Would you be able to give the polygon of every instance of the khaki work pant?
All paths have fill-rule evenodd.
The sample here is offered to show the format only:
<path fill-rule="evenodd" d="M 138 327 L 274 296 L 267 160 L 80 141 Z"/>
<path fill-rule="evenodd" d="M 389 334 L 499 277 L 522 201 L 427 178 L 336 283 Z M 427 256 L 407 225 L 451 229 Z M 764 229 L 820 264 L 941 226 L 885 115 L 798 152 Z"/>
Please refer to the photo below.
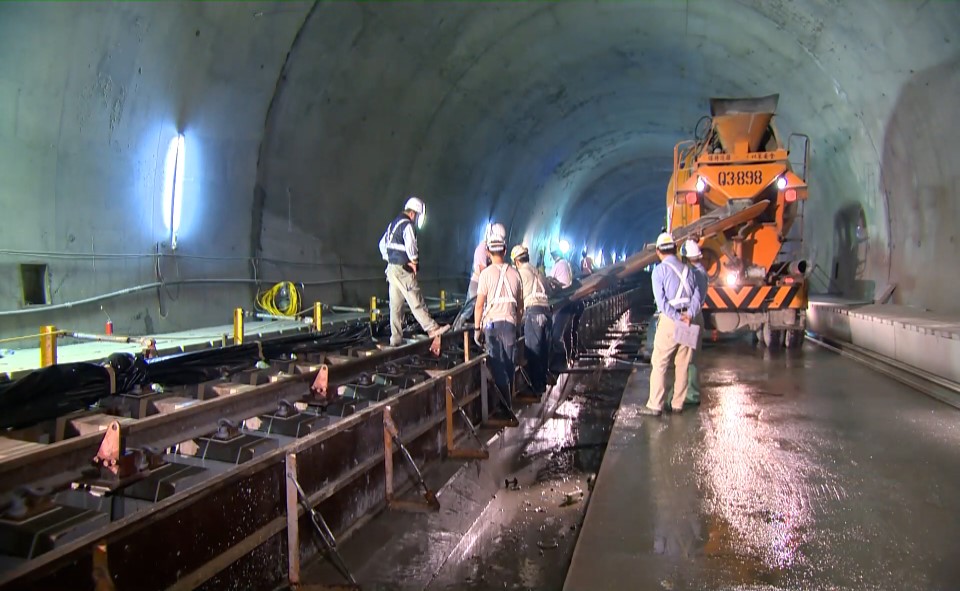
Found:
<path fill-rule="evenodd" d="M 438 324 L 431 316 L 422 295 L 415 275 L 400 265 L 389 264 L 386 269 L 386 275 L 389 286 L 389 300 L 391 335 L 390 344 L 396 346 L 402 344 L 403 332 L 403 310 L 404 302 L 408 304 L 414 316 L 424 331 L 428 333 L 437 328 Z"/>
<path fill-rule="evenodd" d="M 650 392 L 647 405 L 651 409 L 662 410 L 665 394 L 665 384 L 666 372 L 672 358 L 675 365 L 675 376 L 673 396 L 671 407 L 675 409 L 682 409 L 688 390 L 688 368 L 693 355 L 693 349 L 677 344 L 674 339 L 675 322 L 665 315 L 661 314 L 658 322 L 651 361 Z"/>

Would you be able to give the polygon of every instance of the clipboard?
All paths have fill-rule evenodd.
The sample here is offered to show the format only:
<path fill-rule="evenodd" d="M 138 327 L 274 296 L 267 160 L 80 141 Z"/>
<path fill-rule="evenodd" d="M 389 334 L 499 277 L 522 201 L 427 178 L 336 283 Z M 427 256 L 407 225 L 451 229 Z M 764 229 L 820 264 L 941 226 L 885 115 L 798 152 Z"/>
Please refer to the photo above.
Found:
<path fill-rule="evenodd" d="M 699 339 L 701 327 L 696 324 L 688 325 L 678 321 L 674 323 L 674 340 L 677 344 L 688 347 L 695 350 L 698 348 Z"/>

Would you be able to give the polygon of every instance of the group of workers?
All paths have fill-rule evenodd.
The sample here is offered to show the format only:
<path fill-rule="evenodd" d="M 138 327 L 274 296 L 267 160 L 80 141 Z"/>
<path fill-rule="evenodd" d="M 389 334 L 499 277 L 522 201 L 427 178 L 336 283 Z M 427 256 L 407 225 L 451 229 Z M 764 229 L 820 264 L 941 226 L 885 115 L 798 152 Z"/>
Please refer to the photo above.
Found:
<path fill-rule="evenodd" d="M 696 352 L 702 347 L 702 305 L 707 291 L 708 277 L 702 262 L 702 254 L 697 241 L 689 240 L 684 243 L 679 254 L 673 236 L 665 231 L 657 238 L 656 249 L 660 262 L 652 271 L 652 285 L 658 312 L 656 323 L 647 334 L 654 333 L 651 361 L 650 392 L 646 406 L 640 409 L 641 414 L 658 416 L 663 412 L 666 392 L 666 373 L 671 361 L 675 364 L 674 388 L 668 409 L 674 413 L 681 413 L 685 405 L 699 405 L 699 378 L 695 364 Z M 694 346 L 677 341 L 677 324 L 697 327 L 697 340 Z"/>
<path fill-rule="evenodd" d="M 530 262 L 529 250 L 524 244 L 516 245 L 509 254 L 515 266 L 508 265 L 506 257 L 506 228 L 497 222 L 489 226 L 484 239 L 475 250 L 467 302 L 453 325 L 454 330 L 462 328 L 470 311 L 473 315 L 476 342 L 486 350 L 495 384 L 500 394 L 500 412 L 511 413 L 517 341 L 523 331 L 528 380 L 533 392 L 537 396 L 546 392 L 550 337 L 552 320 L 546 278 Z M 399 346 L 403 341 L 403 304 L 407 303 L 420 326 L 432 339 L 450 330 L 451 325 L 440 325 L 431 317 L 417 282 L 418 252 L 416 230 L 421 227 L 425 213 L 425 205 L 419 198 L 411 197 L 405 204 L 402 213 L 390 223 L 380 239 L 379 248 L 383 259 L 387 262 L 386 275 L 389 286 L 390 323 L 391 329 L 390 346 Z M 553 255 L 566 263 L 566 272 L 553 275 L 560 287 L 568 287 L 574 279 L 569 265 L 558 251 Z"/>
<path fill-rule="evenodd" d="M 467 303 L 453 327 L 461 328 L 472 310 L 476 343 L 485 348 L 503 412 L 511 412 L 517 341 L 523 333 L 528 376 L 534 395 L 542 395 L 546 390 L 552 317 L 549 303 L 548 284 L 564 289 L 573 283 L 573 269 L 558 249 L 551 252 L 554 262 L 550 282 L 530 261 L 530 252 L 524 244 L 515 245 L 510 254 L 514 267 L 507 262 L 506 231 L 501 223 L 489 225 L 485 236 L 474 253 Z M 707 276 L 698 242 L 687 240 L 679 252 L 672 235 L 665 231 L 657 238 L 656 249 L 660 262 L 652 272 L 653 291 L 658 311 L 651 360 L 650 395 L 641 414 L 658 416 L 663 412 L 666 393 L 666 372 L 672 360 L 675 366 L 675 381 L 669 408 L 674 413 L 682 412 L 685 404 L 699 404 L 699 380 L 694 358 L 702 343 L 702 305 L 707 289 Z M 416 232 L 423 222 L 426 207 L 420 198 L 410 197 L 401 213 L 388 225 L 378 244 L 387 266 L 385 271 L 389 287 L 391 347 L 402 344 L 403 304 L 407 303 L 420 326 L 432 339 L 450 330 L 450 325 L 439 325 L 430 315 L 417 281 L 419 255 Z M 697 327 L 697 341 L 693 344 L 678 337 L 678 325 Z"/>

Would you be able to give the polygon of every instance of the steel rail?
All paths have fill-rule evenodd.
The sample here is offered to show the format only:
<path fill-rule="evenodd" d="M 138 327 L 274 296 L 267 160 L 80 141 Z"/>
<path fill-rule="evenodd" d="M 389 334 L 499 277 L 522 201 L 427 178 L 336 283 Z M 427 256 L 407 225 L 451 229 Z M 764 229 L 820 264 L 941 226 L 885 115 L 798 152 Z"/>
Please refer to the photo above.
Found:
<path fill-rule="evenodd" d="M 416 401 L 417 397 L 429 393 L 445 383 L 448 376 L 458 376 L 480 367 L 487 357 L 479 355 L 436 376 L 374 404 L 322 429 L 212 478 L 198 487 L 192 487 L 142 511 L 121 519 L 0 575 L 0 588 L 11 584 L 32 588 L 34 577 L 44 577 L 79 561 L 98 543 L 116 541 L 131 533 L 152 526 L 228 490 L 235 490 L 239 483 L 248 481 L 283 463 L 287 454 L 320 450 L 335 437 L 355 431 L 373 420 L 379 426 L 379 417 L 387 406 L 396 409 Z M 184 575 L 189 582 L 202 583 L 227 567 L 231 562 L 249 553 L 284 528 L 286 519 L 283 515 L 267 516 L 268 520 L 248 536 L 241 538 L 208 561 Z M 380 447 L 360 458 L 331 481 L 322 481 L 322 487 L 308 487 L 310 504 L 315 506 L 330 498 L 382 464 L 384 448 Z M 445 411 L 439 410 L 403 427 L 403 440 L 407 443 L 423 437 L 446 420 Z M 461 397 L 460 405 L 470 404 L 480 396 L 478 392 Z"/>
<path fill-rule="evenodd" d="M 280 400 L 297 401 L 309 395 L 309 387 L 319 372 L 313 371 L 259 386 L 247 391 L 207 400 L 173 412 L 155 415 L 124 425 L 126 446 L 132 448 L 152 447 L 165 448 L 215 431 L 219 419 L 238 421 L 276 410 Z M 29 483 L 47 487 L 87 466 L 96 454 L 103 436 L 100 432 L 47 445 L 35 451 L 3 460 L 0 464 L 0 492 L 6 492 Z M 426 339 L 408 345 L 384 351 L 346 363 L 329 365 L 329 380 L 331 384 L 341 383 L 391 360 L 428 352 L 432 340 Z M 451 342 L 461 332 L 444 334 L 443 339 Z"/>

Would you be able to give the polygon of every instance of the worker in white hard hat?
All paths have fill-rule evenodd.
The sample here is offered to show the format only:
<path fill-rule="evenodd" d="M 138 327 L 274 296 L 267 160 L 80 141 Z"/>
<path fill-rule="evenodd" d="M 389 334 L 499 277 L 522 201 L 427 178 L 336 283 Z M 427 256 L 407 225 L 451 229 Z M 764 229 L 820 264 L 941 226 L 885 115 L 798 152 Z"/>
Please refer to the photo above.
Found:
<path fill-rule="evenodd" d="M 475 339 L 479 344 L 485 342 L 485 348 L 496 386 L 500 393 L 502 411 L 512 414 L 512 392 L 515 370 L 516 347 L 522 312 L 523 291 L 519 273 L 505 262 L 506 248 L 506 235 L 492 228 L 487 237 L 487 247 L 492 262 L 479 275 L 477 298 L 474 310 Z"/>
<path fill-rule="evenodd" d="M 560 249 L 554 248 L 551 253 L 554 263 L 549 276 L 556 281 L 561 289 L 564 289 L 571 286 L 573 281 L 573 275 L 572 268 L 569 262 L 563 255 Z"/>
<path fill-rule="evenodd" d="M 690 325 L 700 314 L 702 296 L 691 268 L 677 258 L 675 240 L 669 232 L 660 233 L 656 243 L 656 250 L 660 262 L 652 272 L 652 284 L 659 315 L 651 361 L 650 392 L 646 406 L 640 409 L 641 414 L 659 416 L 663 411 L 666 371 L 672 359 L 675 365 L 675 376 L 674 391 L 670 406 L 674 413 L 682 412 L 688 388 L 688 368 L 693 352 L 693 347 L 678 343 L 675 338 L 676 326 L 680 324 Z"/>
<path fill-rule="evenodd" d="M 468 287 L 466 302 L 452 325 L 453 330 L 458 330 L 462 329 L 468 318 L 472 317 L 473 308 L 475 304 L 480 272 L 489 264 L 489 255 L 486 244 L 487 236 L 494 231 L 506 237 L 506 230 L 502 223 L 489 224 L 482 239 L 476 247 L 474 251 L 471 269 L 471 275 Z"/>
<path fill-rule="evenodd" d="M 420 326 L 432 338 L 440 335 L 450 329 L 448 325 L 439 325 L 431 316 L 420 291 L 417 279 L 419 257 L 416 230 L 423 225 L 425 218 L 425 205 L 422 200 L 416 197 L 411 197 L 406 202 L 403 210 L 388 226 L 380 240 L 379 247 L 383 259 L 388 263 L 385 271 L 389 288 L 390 323 L 391 329 L 390 346 L 398 346 L 402 344 L 403 334 L 403 304 L 407 303 Z"/>
<path fill-rule="evenodd" d="M 681 248 L 681 256 L 691 266 L 702 300 L 705 300 L 708 287 L 708 277 L 706 269 L 702 263 L 703 256 L 698 242 L 694 240 L 686 240 Z M 700 405 L 700 383 L 698 370 L 696 366 L 696 361 L 702 346 L 702 330 L 700 340 L 697 348 L 693 353 L 688 369 L 688 390 L 685 400 L 685 405 Z M 692 320 L 701 327 L 703 327 L 702 313 Z"/>
<path fill-rule="evenodd" d="M 552 329 L 552 317 L 545 279 L 531 263 L 527 246 L 521 244 L 513 247 L 511 251 L 511 258 L 520 276 L 523 294 L 523 328 L 525 356 L 530 384 L 534 394 L 539 396 L 546 392 L 550 337 Z"/>

